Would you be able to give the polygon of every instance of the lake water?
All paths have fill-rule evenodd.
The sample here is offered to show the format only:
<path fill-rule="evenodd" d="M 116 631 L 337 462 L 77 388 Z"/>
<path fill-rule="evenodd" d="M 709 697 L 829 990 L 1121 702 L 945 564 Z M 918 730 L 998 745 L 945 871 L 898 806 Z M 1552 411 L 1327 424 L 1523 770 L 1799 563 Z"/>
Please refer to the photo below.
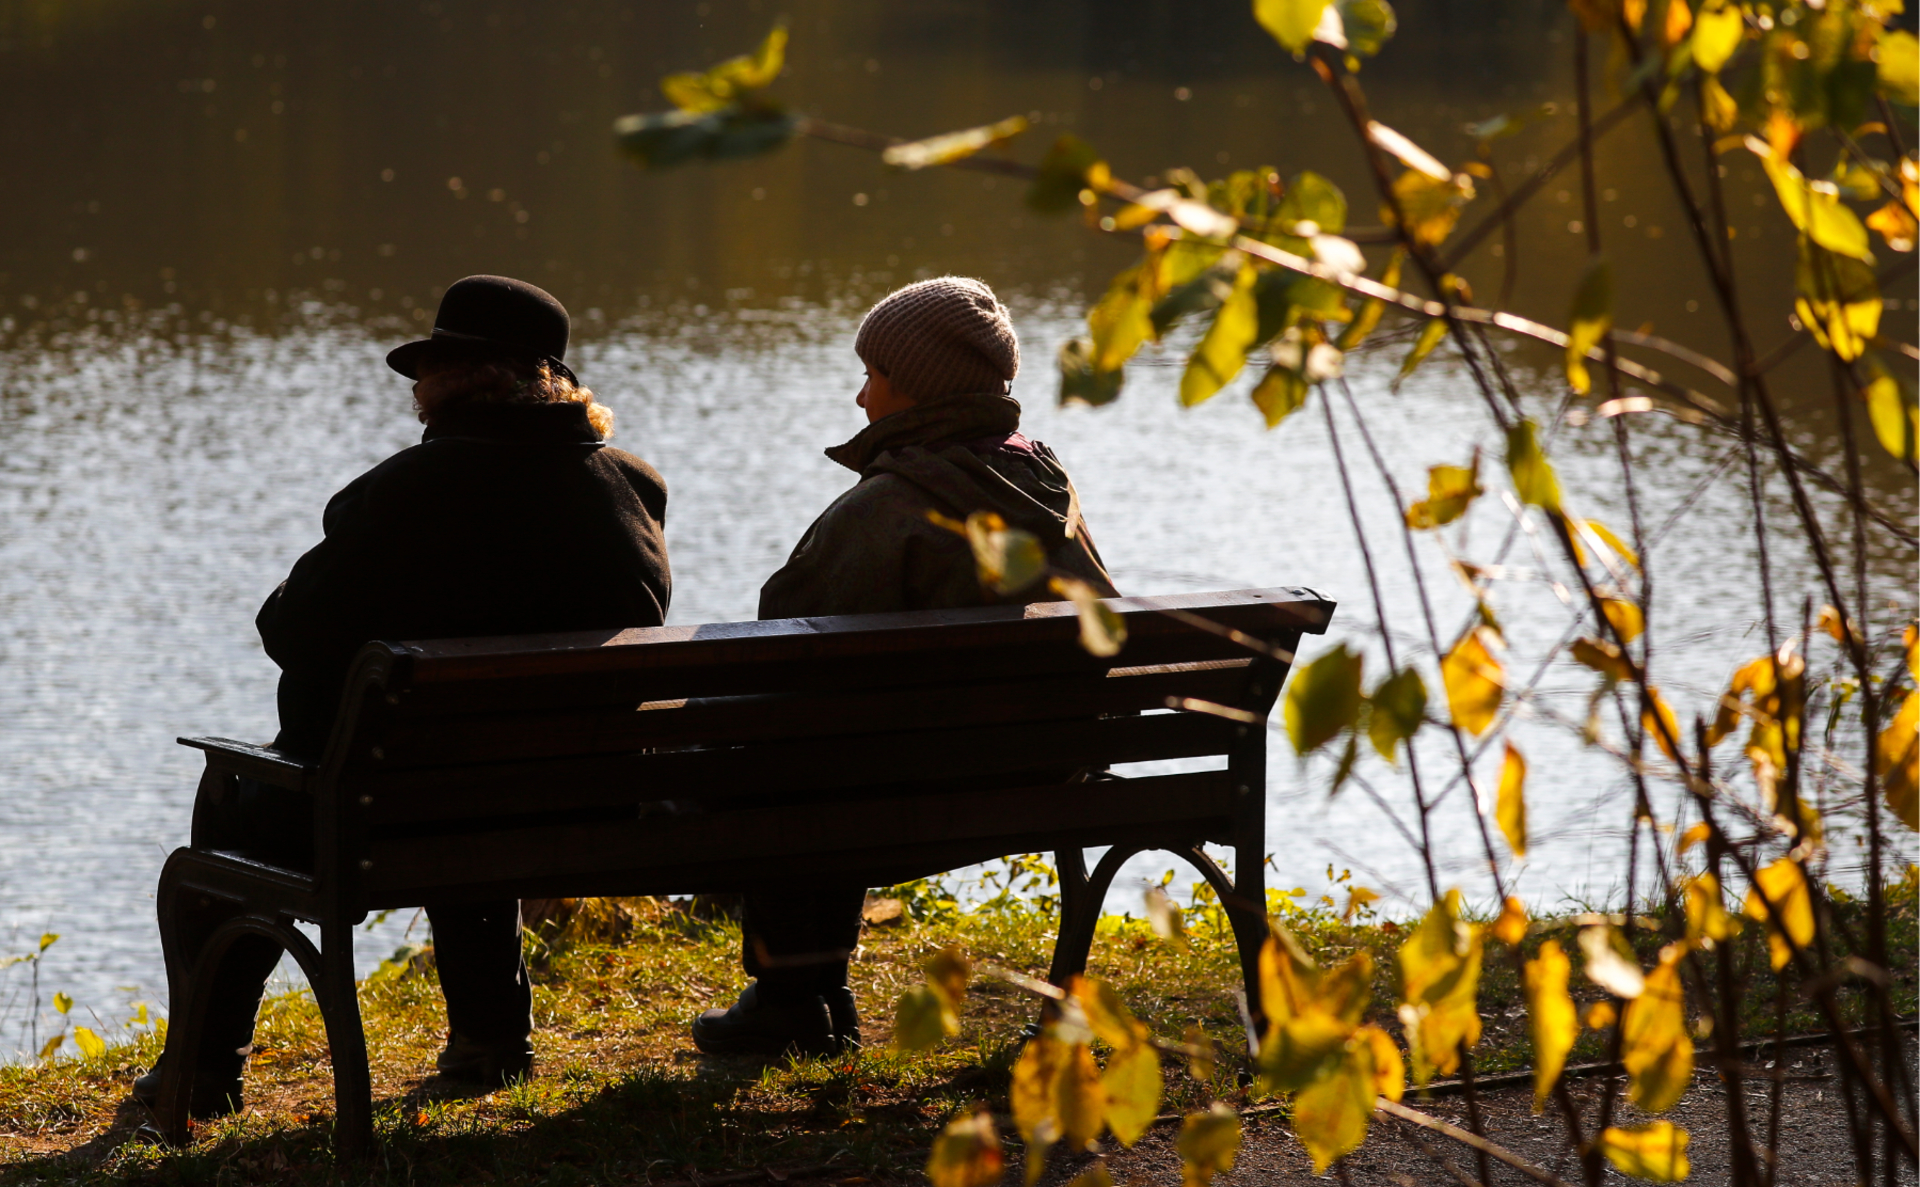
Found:
<path fill-rule="evenodd" d="M 516 273 L 551 289 L 575 312 L 574 367 L 620 418 L 616 440 L 667 476 L 675 623 L 750 618 L 760 583 L 849 476 L 819 453 L 861 427 L 852 332 L 870 300 L 921 274 L 978 274 L 1010 299 L 1025 352 L 1025 426 L 1067 462 L 1117 583 L 1129 593 L 1308 584 L 1342 603 L 1329 639 L 1363 644 L 1380 672 L 1378 634 L 1319 399 L 1269 434 L 1238 385 L 1197 409 L 1178 408 L 1179 345 L 1133 365 L 1122 401 L 1105 409 L 1057 407 L 1052 355 L 1129 249 L 1024 210 L 1012 185 L 956 173 L 888 174 L 871 157 L 816 142 L 757 161 L 647 175 L 616 158 L 605 129 L 625 111 L 659 106 L 651 80 L 749 47 L 770 20 L 755 3 L 687 6 L 672 19 L 640 4 L 340 4 L 318 10 L 106 1 L 0 14 L 0 123 L 11 166 L 0 182 L 0 753 L 0 957 L 57 931 L 40 979 L 112 1026 L 134 1000 L 166 1005 L 151 893 L 166 852 L 185 841 L 199 755 L 172 744 L 181 733 L 271 737 L 274 671 L 251 628 L 259 602 L 317 536 L 330 493 L 418 436 L 405 381 L 383 368 L 382 354 L 426 323 L 441 286 L 471 271 Z M 920 135 L 1027 110 L 1042 124 L 1024 159 L 1060 129 L 1086 134 L 1132 177 L 1184 162 L 1211 174 L 1264 161 L 1333 175 L 1365 223 L 1364 179 L 1326 101 L 1235 4 L 1194 13 L 1177 4 L 893 6 L 875 2 L 794 4 L 793 66 L 780 88 L 802 110 L 891 133 Z M 1647 416 L 1632 437 L 1656 581 L 1657 676 L 1684 721 L 1710 701 L 1734 664 L 1762 650 L 1745 495 L 1725 437 Z M 1560 6 L 1402 6 L 1403 36 L 1369 71 L 1378 114 L 1450 160 L 1468 156 L 1462 122 L 1567 98 Z M 1621 889 L 1628 788 L 1616 765 L 1545 714 L 1584 719 L 1591 677 L 1563 664 L 1540 682 L 1539 714 L 1514 729 L 1531 762 L 1532 855 L 1510 869 L 1523 894 L 1544 905 L 1601 900 Z M 1327 799 L 1328 763 L 1298 763 L 1276 731 L 1268 796 L 1276 881 L 1319 893 L 1331 865 L 1411 911 L 1425 893 L 1418 860 L 1362 789 Z M 1706 296 L 1641 129 L 1602 142 L 1622 322 L 1722 350 L 1696 309 Z M 1442 355 L 1392 393 L 1401 346 L 1349 360 L 1354 396 L 1395 476 L 1418 490 L 1426 466 L 1500 448 L 1472 386 Z M 1521 225 L 1517 310 L 1557 322 L 1585 246 L 1558 194 L 1573 174 L 1551 183 Z M 1340 425 L 1397 645 L 1420 656 L 1426 641 L 1392 511 L 1342 405 Z M 1783 338 L 1790 235 L 1742 161 L 1727 182 L 1752 221 L 1739 243 L 1763 345 Z M 1568 620 L 1524 535 L 1495 594 L 1521 673 L 1558 641 Z M 1579 510 L 1624 529 L 1627 516 L 1605 424 L 1557 426 L 1560 474 Z M 1484 901 L 1488 888 L 1470 797 L 1455 788 L 1436 810 L 1443 877 Z M 1829 463 L 1839 454 L 1818 369 L 1782 379 L 1799 447 Z M 1880 533 L 1871 546 L 1874 627 L 1913 613 L 1913 555 Z M 1464 557 L 1492 563 L 1514 517 L 1493 495 L 1447 540 Z M 1507 355 L 1539 419 L 1550 422 L 1561 391 L 1553 355 L 1521 348 Z M 1420 557 L 1449 639 L 1471 605 L 1432 539 Z M 19 968 L 0 974 L 0 1050 L 20 1043 L 31 1004 Z M 1775 555 L 1779 605 L 1817 595 L 1804 551 L 1787 543 Z M 1876 455 L 1867 468 L 1875 499 L 1911 520 L 1914 486 Z M 1559 115 L 1509 144 L 1515 173 L 1568 131 Z M 1148 854 L 1131 865 L 1109 901 L 1126 910 L 1169 860 Z M 1359 773 L 1409 822 L 1404 780 L 1370 758 Z M 410 921 L 396 914 L 363 939 L 363 966 L 390 952 Z M 1484 295 L 1497 290 L 1504 261 L 1483 249 L 1463 269 Z M 1854 833 L 1837 821 L 1832 876 L 1858 876 Z M 1912 337 L 1910 282 L 1887 328 Z M 1790 515 L 1777 481 L 1768 514 Z"/>

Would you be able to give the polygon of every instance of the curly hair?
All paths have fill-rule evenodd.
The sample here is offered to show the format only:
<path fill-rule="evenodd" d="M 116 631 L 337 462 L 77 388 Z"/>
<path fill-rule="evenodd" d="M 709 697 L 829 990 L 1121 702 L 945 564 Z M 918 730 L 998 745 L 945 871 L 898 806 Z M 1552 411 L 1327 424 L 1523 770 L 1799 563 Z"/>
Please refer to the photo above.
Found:
<path fill-rule="evenodd" d="M 553 371 L 547 362 L 503 356 L 482 356 L 453 362 L 440 382 L 443 391 L 431 407 L 423 406 L 416 395 L 415 410 L 421 422 L 431 426 L 436 412 L 463 404 L 530 404 L 568 402 L 584 404 L 591 427 L 605 440 L 614 433 L 614 412 L 596 401 L 592 391 Z"/>

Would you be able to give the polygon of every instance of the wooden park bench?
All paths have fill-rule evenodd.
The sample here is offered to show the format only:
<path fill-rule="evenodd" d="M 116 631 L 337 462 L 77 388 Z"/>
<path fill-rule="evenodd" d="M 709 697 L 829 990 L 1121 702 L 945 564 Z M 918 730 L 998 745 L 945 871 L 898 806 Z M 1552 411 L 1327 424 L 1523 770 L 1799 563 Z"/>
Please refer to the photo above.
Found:
<path fill-rule="evenodd" d="M 1083 970 L 1106 889 L 1125 859 L 1148 848 L 1172 851 L 1194 863 L 1229 907 L 1251 1004 L 1258 1013 L 1257 954 L 1264 937 L 1266 721 L 1302 632 L 1323 633 L 1334 605 L 1310 590 L 1285 588 L 1108 601 L 1129 631 L 1124 649 L 1109 660 L 1085 652 L 1071 603 L 369 645 L 355 659 L 333 735 L 318 762 L 221 738 L 181 739 L 206 753 L 209 779 L 250 778 L 315 796 L 315 869 L 300 872 L 191 846 L 174 851 L 160 876 L 158 909 L 173 1005 L 159 1110 L 163 1132 L 180 1140 L 207 1009 L 206 976 L 241 934 L 263 934 L 288 949 L 310 981 L 325 1022 L 336 1086 L 336 1150 L 346 1159 L 367 1153 L 373 1136 L 370 1077 L 354 977 L 352 934 L 371 910 L 465 900 L 714 893 L 831 875 L 883 886 L 1027 851 L 1057 851 L 1062 915 L 1050 976 L 1057 984 Z M 1087 780 L 1116 764 L 1206 758 L 1215 770 Z M 1233 847 L 1231 878 L 1201 850 L 1203 841 Z M 1081 849 L 1111 846 L 1089 874 Z M 295 924 L 318 925 L 317 947 Z"/>

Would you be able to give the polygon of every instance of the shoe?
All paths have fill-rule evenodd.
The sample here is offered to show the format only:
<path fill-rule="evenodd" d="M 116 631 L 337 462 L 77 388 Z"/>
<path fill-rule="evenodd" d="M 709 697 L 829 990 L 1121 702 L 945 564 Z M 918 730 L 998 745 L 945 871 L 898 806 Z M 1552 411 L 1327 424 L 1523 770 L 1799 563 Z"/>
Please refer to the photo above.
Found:
<path fill-rule="evenodd" d="M 785 1004 L 763 1003 L 759 997 L 759 982 L 750 984 L 731 1008 L 706 1010 L 694 1022 L 691 1029 L 696 1047 L 705 1054 L 778 1056 L 791 1050 L 810 1055 L 829 1054 L 837 1047 L 828 1003 L 817 996 Z"/>
<path fill-rule="evenodd" d="M 244 1107 L 242 1092 L 242 1078 L 238 1073 L 228 1074 L 203 1070 L 196 1076 L 189 1103 L 189 1117 L 195 1120 L 209 1120 L 240 1112 Z M 150 1109 L 157 1109 L 160 1098 L 163 1074 L 162 1067 L 165 1058 L 164 1053 L 151 1069 L 134 1080 L 130 1093 L 134 1100 Z"/>
<path fill-rule="evenodd" d="M 529 1038 L 489 1042 L 471 1039 L 456 1033 L 451 1035 L 445 1048 L 436 1059 L 436 1068 L 439 1074 L 450 1079 L 476 1083 L 488 1089 L 495 1089 L 530 1078 L 533 1066 L 533 1049 Z"/>
<path fill-rule="evenodd" d="M 856 1002 L 850 988 L 843 986 L 824 992 L 823 998 L 828 1010 L 833 1041 L 838 1051 L 855 1051 L 861 1048 L 860 1022 Z"/>

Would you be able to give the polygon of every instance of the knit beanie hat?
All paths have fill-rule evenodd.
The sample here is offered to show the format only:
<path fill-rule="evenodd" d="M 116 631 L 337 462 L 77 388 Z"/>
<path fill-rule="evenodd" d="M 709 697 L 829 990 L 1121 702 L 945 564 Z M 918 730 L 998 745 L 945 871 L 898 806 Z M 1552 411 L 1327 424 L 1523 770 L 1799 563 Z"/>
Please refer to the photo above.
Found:
<path fill-rule="evenodd" d="M 1008 313 L 988 285 L 976 279 L 948 276 L 919 281 L 894 292 L 870 309 L 858 331 L 853 349 L 866 364 L 880 371 L 907 396 L 918 401 L 966 393 L 1004 394 L 1019 368 L 1019 345 Z"/>

